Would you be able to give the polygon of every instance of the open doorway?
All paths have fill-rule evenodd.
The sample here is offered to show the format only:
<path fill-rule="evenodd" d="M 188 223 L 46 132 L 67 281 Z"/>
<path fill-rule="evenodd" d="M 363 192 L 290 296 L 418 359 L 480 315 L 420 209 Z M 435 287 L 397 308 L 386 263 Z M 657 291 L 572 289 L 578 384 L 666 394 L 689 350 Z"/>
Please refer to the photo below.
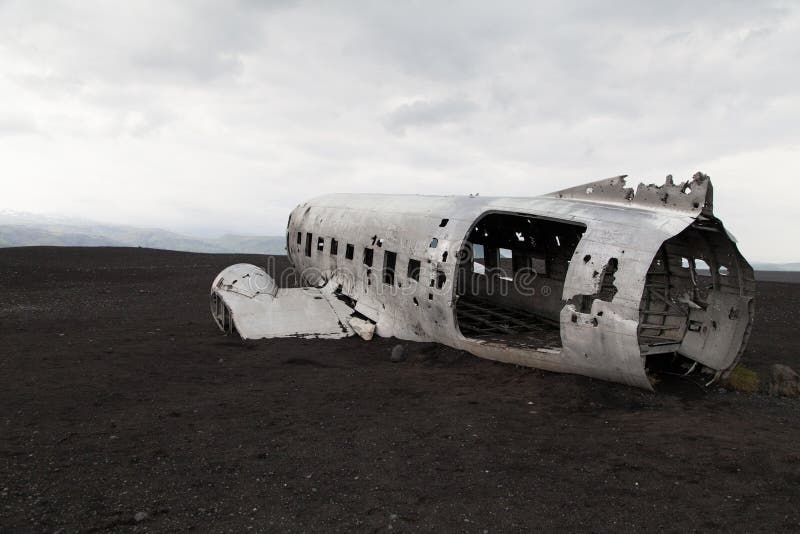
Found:
<path fill-rule="evenodd" d="M 586 228 L 582 224 L 510 213 L 487 213 L 477 220 L 467 237 L 460 255 L 456 284 L 456 318 L 459 329 L 465 337 L 511 345 L 558 349 L 561 345 L 559 326 L 564 282 L 571 258 Z"/>

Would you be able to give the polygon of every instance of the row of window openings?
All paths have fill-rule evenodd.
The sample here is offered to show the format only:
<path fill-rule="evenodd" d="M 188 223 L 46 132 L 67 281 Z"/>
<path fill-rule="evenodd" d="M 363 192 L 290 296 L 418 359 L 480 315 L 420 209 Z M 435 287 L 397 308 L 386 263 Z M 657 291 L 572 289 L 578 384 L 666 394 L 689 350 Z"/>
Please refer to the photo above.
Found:
<path fill-rule="evenodd" d="M 312 247 L 312 233 L 306 233 L 306 245 L 305 250 L 306 256 L 310 256 Z M 335 238 L 331 238 L 330 255 L 338 255 L 338 242 Z M 354 248 L 352 244 L 347 244 L 346 253 L 346 259 L 353 259 Z M 317 242 L 317 250 L 321 252 L 324 250 L 324 237 L 318 237 Z M 438 238 L 433 238 L 430 243 L 429 248 L 438 248 Z M 381 247 L 383 243 L 383 239 L 377 239 L 373 236 L 373 244 L 377 244 L 378 247 Z M 297 243 L 298 245 L 302 243 L 302 232 L 297 232 Z M 442 262 L 446 261 L 449 253 L 445 250 L 442 255 Z M 442 227 L 447 221 L 447 219 L 443 219 Z"/>
<path fill-rule="evenodd" d="M 394 285 L 396 268 L 397 254 L 391 251 L 384 251 L 383 283 Z M 419 282 L 421 267 L 421 261 L 410 257 L 407 268 L 407 278 Z M 446 281 L 446 274 L 438 269 L 436 275 L 431 281 L 431 287 L 442 289 Z M 367 267 L 373 267 L 374 249 L 365 246 L 363 262 Z M 310 257 L 312 246 L 312 233 L 306 233 L 305 255 Z M 354 245 L 346 243 L 345 258 L 349 260 L 354 260 Z M 335 238 L 331 238 L 330 249 L 330 255 L 338 255 L 338 242 Z M 316 247 L 321 253 L 324 249 L 324 237 L 318 237 Z M 297 244 L 302 243 L 302 232 L 297 232 Z M 439 243 L 435 237 L 430 246 L 434 247 Z M 446 250 L 443 254 L 443 262 L 447 257 Z M 446 224 L 447 220 L 443 218 L 443 223 Z"/>
<path fill-rule="evenodd" d="M 533 269 L 538 275 L 547 275 L 545 260 L 533 257 L 527 256 L 519 258 L 515 258 L 512 250 L 503 248 L 498 248 L 491 250 L 495 257 L 487 263 L 497 266 L 501 260 L 509 260 L 512 265 L 512 272 L 516 273 L 523 269 Z M 681 257 L 682 268 L 689 269 L 692 264 L 696 272 L 701 275 L 709 276 L 712 270 L 708 263 L 701 259 Z M 487 266 L 486 252 L 484 246 L 480 244 L 473 244 L 473 260 L 476 267 L 476 274 L 485 274 L 485 269 Z M 731 272 L 726 266 L 720 265 L 717 269 L 718 273 L 723 276 L 728 276 Z M 662 260 L 659 259 L 655 261 L 658 266 L 662 266 Z M 510 277 L 501 275 L 500 277 L 511 281 Z M 587 256 L 583 261 L 587 261 L 591 258 Z"/>
<path fill-rule="evenodd" d="M 693 269 L 699 276 L 710 276 L 713 271 L 712 267 L 704 260 L 697 258 L 693 258 L 681 257 L 681 267 L 684 269 Z M 730 273 L 730 269 L 724 265 L 718 265 L 716 271 L 722 276 L 728 276 Z M 663 259 L 657 259 L 655 263 L 659 267 L 663 266 Z"/>
<path fill-rule="evenodd" d="M 523 254 L 517 254 L 516 257 L 511 249 L 501 248 L 489 248 L 488 250 L 481 244 L 472 244 L 473 262 L 473 268 L 475 273 L 485 275 L 487 267 L 496 270 L 495 274 L 499 274 L 500 278 L 511 280 L 510 274 L 515 274 L 521 271 L 528 272 L 532 271 L 540 275 L 547 275 L 547 265 L 545 259 Z M 501 267 L 503 260 L 508 261 L 511 265 L 510 271 Z M 487 258 L 487 253 L 491 257 Z"/>

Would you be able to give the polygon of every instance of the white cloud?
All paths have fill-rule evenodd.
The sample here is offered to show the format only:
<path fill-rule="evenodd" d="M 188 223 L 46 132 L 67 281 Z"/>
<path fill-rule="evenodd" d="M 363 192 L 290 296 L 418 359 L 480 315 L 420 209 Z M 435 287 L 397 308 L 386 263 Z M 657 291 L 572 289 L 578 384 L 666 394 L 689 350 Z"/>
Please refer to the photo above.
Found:
<path fill-rule="evenodd" d="M 3 194 L 0 207 L 72 215 L 193 232 L 282 233 L 290 209 L 313 194 L 337 191 L 532 195 L 623 172 L 650 183 L 669 173 L 684 179 L 699 169 L 713 176 L 717 209 L 752 260 L 798 260 L 800 240 L 789 232 L 778 234 L 762 228 L 794 228 L 800 224 L 800 212 L 789 204 L 798 170 L 800 75 L 793 65 L 800 52 L 800 17 L 794 3 L 713 3 L 572 2 L 534 5 L 528 2 L 353 2 L 349 3 L 81 2 L 0 1 L 0 143 Z"/>

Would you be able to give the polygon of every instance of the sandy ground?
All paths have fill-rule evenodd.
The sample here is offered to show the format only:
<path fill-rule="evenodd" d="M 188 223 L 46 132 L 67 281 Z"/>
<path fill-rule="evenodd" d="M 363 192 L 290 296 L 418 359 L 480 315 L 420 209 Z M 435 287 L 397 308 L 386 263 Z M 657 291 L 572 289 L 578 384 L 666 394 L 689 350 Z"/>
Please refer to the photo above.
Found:
<path fill-rule="evenodd" d="M 245 344 L 217 333 L 208 311 L 208 286 L 220 269 L 239 260 L 263 264 L 264 257 L 178 253 L 137 249 L 20 248 L 0 250 L 0 531 L 114 530 L 149 531 L 344 531 L 399 530 L 497 532 L 554 529 L 580 531 L 686 530 L 797 531 L 800 525 L 800 401 L 701 389 L 691 382 L 665 382 L 658 395 L 594 380 L 494 363 L 436 345 L 407 343 L 409 360 L 391 364 L 392 339 L 324 341 L 276 340 Z M 744 364 L 759 371 L 778 361 L 800 369 L 798 319 L 800 284 L 758 282 L 757 320 Z"/>
<path fill-rule="evenodd" d="M 758 281 L 773 282 L 796 283 L 800 283 L 800 272 L 796 271 L 756 271 L 755 277 Z"/>

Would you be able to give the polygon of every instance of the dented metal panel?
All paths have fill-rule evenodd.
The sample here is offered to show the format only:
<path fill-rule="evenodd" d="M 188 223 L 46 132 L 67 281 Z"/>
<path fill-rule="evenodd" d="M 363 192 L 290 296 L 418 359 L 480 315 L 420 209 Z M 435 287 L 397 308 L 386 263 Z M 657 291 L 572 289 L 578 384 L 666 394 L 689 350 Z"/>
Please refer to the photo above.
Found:
<path fill-rule="evenodd" d="M 712 187 L 708 177 L 699 173 L 690 180 L 676 185 L 669 176 L 664 184 L 627 187 L 624 175 L 532 198 L 440 197 L 409 195 L 327 195 L 302 204 L 292 211 L 287 229 L 288 257 L 305 283 L 315 288 L 282 293 L 272 288 L 248 296 L 227 279 L 241 272 L 234 270 L 212 286 L 212 297 L 224 300 L 236 329 L 247 338 L 318 334 L 329 338 L 352 334 L 346 326 L 338 333 L 335 327 L 352 314 L 375 322 L 377 335 L 443 343 L 483 357 L 555 371 L 578 373 L 650 389 L 648 370 L 662 364 L 661 355 L 676 354 L 715 378 L 734 366 L 742 352 L 752 323 L 752 271 L 713 212 Z M 714 267 L 708 281 L 699 281 L 699 270 L 682 266 L 688 259 Z M 299 323 L 283 315 L 303 317 Z"/>

